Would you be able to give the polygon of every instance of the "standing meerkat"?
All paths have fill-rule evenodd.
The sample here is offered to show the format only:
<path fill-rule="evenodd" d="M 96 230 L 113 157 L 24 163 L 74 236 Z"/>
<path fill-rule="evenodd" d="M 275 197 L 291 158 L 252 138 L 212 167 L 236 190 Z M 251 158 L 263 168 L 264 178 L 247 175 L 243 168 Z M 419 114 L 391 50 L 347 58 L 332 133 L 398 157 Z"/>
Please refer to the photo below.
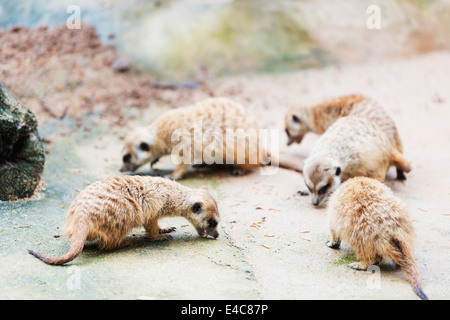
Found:
<path fill-rule="evenodd" d="M 414 238 L 414 231 L 405 206 L 392 192 L 387 186 L 377 180 L 365 177 L 356 177 L 345 182 L 338 188 L 331 198 L 327 212 L 331 236 L 331 240 L 327 242 L 327 246 L 334 249 L 339 249 L 341 241 L 345 241 L 355 253 L 356 257 L 361 261 L 349 264 L 348 267 L 358 270 L 366 270 L 370 266 L 378 263 L 385 257 L 390 258 L 404 270 L 410 280 L 416 294 L 422 299 L 427 300 L 427 296 L 423 292 L 421 282 L 416 265 L 412 257 Z"/>
<path fill-rule="evenodd" d="M 183 161 L 179 163 L 170 178 L 181 179 L 191 164 L 233 164 L 235 168 L 234 174 L 242 174 L 256 167 L 269 163 L 276 164 L 283 168 L 292 169 L 300 172 L 303 170 L 299 166 L 290 162 L 277 159 L 261 146 L 259 134 L 259 124 L 255 117 L 250 111 L 234 101 L 224 98 L 211 98 L 191 106 L 179 108 L 168 112 L 157 118 L 150 126 L 135 129 L 126 136 L 122 154 L 123 165 L 120 172 L 132 171 L 132 172 L 148 162 L 152 166 L 163 156 L 171 154 L 177 156 L 182 152 Z M 181 137 L 188 148 L 179 149 Z M 228 135 L 227 132 L 232 132 L 236 135 Z M 198 126 L 200 132 L 196 131 Z"/>
<path fill-rule="evenodd" d="M 285 128 L 288 139 L 288 146 L 295 142 L 300 143 L 306 133 L 312 132 L 322 135 L 337 119 L 348 116 L 354 116 L 364 118 L 375 122 L 387 135 L 396 149 L 401 155 L 403 152 L 403 146 L 395 123 L 391 116 L 378 103 L 366 96 L 355 94 L 329 99 L 317 104 L 310 106 L 299 106 L 291 108 L 287 113 L 285 117 Z M 397 179 L 402 180 L 406 179 L 404 172 L 397 166 Z"/>
<path fill-rule="evenodd" d="M 48 264 L 59 265 L 69 262 L 76 258 L 82 251 L 86 240 L 90 241 L 99 239 L 98 247 L 102 250 L 108 250 L 120 247 L 126 235 L 134 228 L 143 226 L 152 240 L 165 240 L 171 237 L 166 234 L 175 230 L 175 228 L 161 228 L 158 224 L 159 219 L 165 217 L 182 216 L 192 223 L 200 236 L 206 237 L 209 235 L 215 238 L 219 235 L 217 229 L 219 218 L 217 202 L 207 191 L 198 189 L 191 189 L 171 180 L 159 177 L 131 176 L 115 176 L 93 183 L 83 190 L 71 204 L 63 230 L 72 240 L 68 253 L 58 258 L 50 258 L 40 253 L 30 250 L 28 252 Z"/>
<path fill-rule="evenodd" d="M 348 116 L 337 120 L 317 141 L 304 163 L 304 181 L 310 193 L 313 206 L 325 205 L 329 197 L 340 183 L 352 177 L 359 176 L 371 177 L 384 182 L 389 166 L 393 165 L 408 173 L 410 169 L 409 164 L 393 145 L 384 131 L 373 122 L 359 117 Z"/>

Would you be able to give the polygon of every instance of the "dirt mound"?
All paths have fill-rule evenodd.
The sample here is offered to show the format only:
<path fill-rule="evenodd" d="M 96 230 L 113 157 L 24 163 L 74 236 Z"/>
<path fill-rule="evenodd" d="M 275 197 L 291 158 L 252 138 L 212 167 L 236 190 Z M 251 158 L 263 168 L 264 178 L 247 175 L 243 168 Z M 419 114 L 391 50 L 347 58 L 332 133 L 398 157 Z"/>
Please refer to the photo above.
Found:
<path fill-rule="evenodd" d="M 35 113 L 40 123 L 44 122 L 51 118 L 76 117 L 80 119 L 83 114 L 99 111 L 102 117 L 110 120 L 115 124 L 123 125 L 123 111 L 127 108 L 145 108 L 154 103 L 165 106 L 176 106 L 189 104 L 199 98 L 204 98 L 210 94 L 201 84 L 185 85 L 172 84 L 166 85 L 158 83 L 150 74 L 137 71 L 123 66 L 124 58 L 111 46 L 101 43 L 93 26 L 83 24 L 80 29 L 70 30 L 65 25 L 52 29 L 44 27 L 33 29 L 15 27 L 9 30 L 0 30 L 0 78 L 15 98 Z M 121 65 L 118 70 L 114 65 Z"/>

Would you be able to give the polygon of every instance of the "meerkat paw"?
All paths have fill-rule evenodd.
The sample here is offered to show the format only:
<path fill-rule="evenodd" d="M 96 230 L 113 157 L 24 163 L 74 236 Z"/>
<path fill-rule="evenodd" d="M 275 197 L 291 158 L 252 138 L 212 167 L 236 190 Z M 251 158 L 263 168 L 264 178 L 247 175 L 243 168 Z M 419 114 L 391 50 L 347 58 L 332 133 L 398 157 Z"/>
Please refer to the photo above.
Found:
<path fill-rule="evenodd" d="M 242 169 L 238 168 L 234 168 L 231 172 L 232 175 L 235 176 L 242 176 L 246 174 L 247 170 Z"/>
<path fill-rule="evenodd" d="M 396 180 L 405 180 L 407 179 L 405 174 L 404 171 L 398 168 L 397 169 L 397 175 Z"/>
<path fill-rule="evenodd" d="M 296 192 L 298 193 L 298 194 L 302 196 L 308 196 L 309 194 L 309 192 L 307 191 L 300 190 Z"/>
<path fill-rule="evenodd" d="M 350 263 L 348 266 L 348 267 L 353 269 L 362 271 L 366 271 L 370 266 L 378 264 L 378 262 L 367 262 L 361 261 L 363 262 L 358 262 Z"/>
<path fill-rule="evenodd" d="M 172 236 L 167 234 L 160 234 L 156 236 L 151 236 L 151 239 L 154 241 L 166 241 L 172 239 Z"/>
<path fill-rule="evenodd" d="M 176 227 L 169 227 L 165 228 L 160 228 L 159 230 L 159 234 L 164 234 L 174 232 L 176 229 Z"/>
<path fill-rule="evenodd" d="M 337 241 L 331 242 L 333 241 L 327 241 L 326 244 L 329 248 L 335 249 L 339 249 L 340 245 L 341 244 Z"/>

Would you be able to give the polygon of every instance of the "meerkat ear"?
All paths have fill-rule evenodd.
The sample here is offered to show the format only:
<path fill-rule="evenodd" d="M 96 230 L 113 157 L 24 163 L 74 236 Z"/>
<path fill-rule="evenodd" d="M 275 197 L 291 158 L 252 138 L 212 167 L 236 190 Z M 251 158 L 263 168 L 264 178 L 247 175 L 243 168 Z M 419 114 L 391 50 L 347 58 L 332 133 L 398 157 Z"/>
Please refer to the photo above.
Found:
<path fill-rule="evenodd" d="M 292 116 L 292 120 L 297 123 L 301 122 L 300 118 L 296 115 L 295 114 Z"/>
<path fill-rule="evenodd" d="M 335 172 L 336 176 L 339 176 L 341 172 L 341 168 L 339 167 L 336 168 L 336 174 Z"/>
<path fill-rule="evenodd" d="M 139 148 L 143 151 L 150 151 L 150 146 L 149 144 L 145 142 L 141 142 L 139 146 Z"/>
<path fill-rule="evenodd" d="M 202 208 L 202 204 L 198 202 L 196 202 L 192 207 L 192 211 L 195 213 L 199 214 L 200 213 Z"/>

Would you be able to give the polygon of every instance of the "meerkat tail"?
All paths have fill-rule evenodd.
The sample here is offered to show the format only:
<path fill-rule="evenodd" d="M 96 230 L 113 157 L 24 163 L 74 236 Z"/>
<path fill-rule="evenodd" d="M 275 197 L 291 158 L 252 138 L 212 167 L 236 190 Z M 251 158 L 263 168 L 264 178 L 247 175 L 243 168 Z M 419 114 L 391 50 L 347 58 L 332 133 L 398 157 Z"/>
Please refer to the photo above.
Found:
<path fill-rule="evenodd" d="M 274 156 L 269 152 L 267 152 L 265 159 L 267 163 L 268 161 L 267 165 L 277 165 L 282 168 L 284 169 L 293 170 L 298 172 L 303 173 L 303 168 L 299 165 L 298 164 L 291 161 L 283 160 L 279 158 L 274 158 Z"/>
<path fill-rule="evenodd" d="M 400 241 L 394 239 L 391 241 L 392 249 L 392 253 L 391 257 L 394 262 L 400 266 L 404 270 L 411 282 L 411 284 L 417 296 L 423 300 L 428 300 L 428 298 L 423 291 L 421 282 L 416 265 L 409 253 L 405 254 Z"/>
<path fill-rule="evenodd" d="M 286 169 L 293 170 L 301 173 L 303 172 L 303 168 L 299 165 L 293 162 L 284 160 L 278 159 L 278 163 L 279 167 Z"/>
<path fill-rule="evenodd" d="M 65 255 L 55 258 L 51 258 L 44 255 L 42 253 L 36 252 L 32 250 L 28 250 L 29 253 L 47 264 L 54 265 L 61 265 L 71 261 L 75 259 L 82 251 L 84 247 L 84 244 L 87 238 L 88 234 L 87 227 L 76 230 L 73 235 L 72 238 L 71 246 L 69 250 Z"/>

